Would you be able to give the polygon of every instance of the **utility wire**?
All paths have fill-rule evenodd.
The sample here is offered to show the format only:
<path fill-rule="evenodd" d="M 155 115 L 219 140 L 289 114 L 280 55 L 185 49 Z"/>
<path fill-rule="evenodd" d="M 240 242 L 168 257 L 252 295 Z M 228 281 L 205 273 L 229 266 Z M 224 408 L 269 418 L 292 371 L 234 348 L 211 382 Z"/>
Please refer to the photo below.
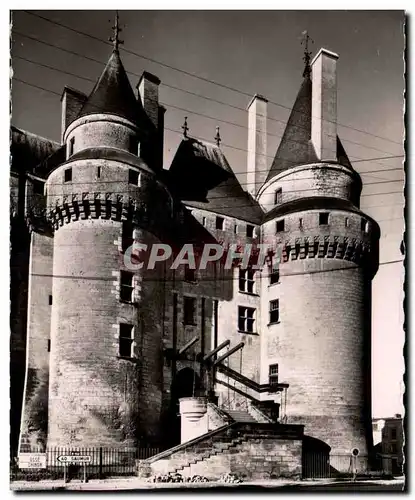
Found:
<path fill-rule="evenodd" d="M 249 127 L 230 121 L 211 116 L 192 110 L 174 105 L 173 103 L 161 102 L 159 104 L 194 115 L 203 117 L 214 121 L 228 124 L 240 128 L 249 130 Z M 13 56 L 13 57 L 50 70 L 78 78 L 89 82 L 96 83 L 95 79 L 79 75 L 75 73 L 67 71 L 21 56 Z M 342 139 L 343 142 L 348 142 L 355 145 L 381 152 L 393 154 L 391 152 L 378 148 L 347 139 Z M 267 135 L 281 139 L 283 135 L 274 134 L 270 132 L 266 132 Z M 286 138 L 290 142 L 305 144 L 304 142 Z M 287 122 L 281 121 L 285 126 Z M 298 128 L 304 128 L 303 126 Z"/>
<path fill-rule="evenodd" d="M 61 93 L 39 86 L 13 76 L 13 80 L 18 82 L 38 89 L 53 94 L 58 95 L 60 98 Z M 240 151 L 247 152 L 247 149 L 241 148 L 224 143 L 222 145 L 229 148 Z M 380 159 L 384 159 L 403 158 L 405 155 L 393 155 L 395 156 L 381 157 L 376 158 L 376 160 Z M 359 158 L 353 161 L 353 163 L 362 162 L 372 161 L 376 164 L 375 160 L 370 158 L 366 159 Z M 164 127 L 164 130 L 166 130 L 183 136 L 183 132 L 168 128 L 169 127 Z M 210 140 L 202 137 L 196 136 L 191 137 L 201 140 L 210 142 Z M 269 158 L 273 160 L 274 156 L 263 154 L 259 155 Z M 285 159 L 286 162 L 297 163 L 292 160 Z M 97 110 L 101 110 L 103 109 L 96 106 Z M 383 166 L 388 166 L 383 164 L 379 164 Z M 297 140 L 293 142 L 298 142 Z"/>
<path fill-rule="evenodd" d="M 246 92 L 215 81 L 184 70 L 143 55 L 129 49 L 123 48 L 124 51 L 135 56 L 181 73 L 186 75 L 206 82 L 246 96 L 250 98 L 252 97 L 252 93 L 248 93 Z M 110 46 L 110 43 L 100 38 L 73 28 L 30 11 L 24 10 L 23 12 L 43 20 L 47 22 L 61 27 L 68 30 L 95 40 Z M 358 129 L 349 125 L 338 123 L 336 125 L 375 137 L 383 140 L 401 145 L 401 143 L 372 133 L 364 130 Z M 268 102 L 277 106 L 291 111 L 291 107 L 269 100 Z"/>

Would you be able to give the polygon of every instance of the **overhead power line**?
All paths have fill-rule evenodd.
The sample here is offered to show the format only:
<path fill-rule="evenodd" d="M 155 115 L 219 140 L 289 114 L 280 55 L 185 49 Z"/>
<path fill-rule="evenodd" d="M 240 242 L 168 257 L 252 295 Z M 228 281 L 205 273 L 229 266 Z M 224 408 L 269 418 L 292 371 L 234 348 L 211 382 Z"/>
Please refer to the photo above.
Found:
<path fill-rule="evenodd" d="M 46 88 L 26 81 L 13 76 L 13 80 L 18 82 L 58 96 L 61 97 L 61 93 L 51 90 Z M 247 152 L 247 149 L 234 146 L 226 143 L 222 143 L 223 146 L 236 150 L 240 151 Z M 354 159 L 351 157 L 353 159 L 353 163 L 370 161 L 376 163 L 376 162 L 375 159 L 370 158 L 364 159 L 360 158 Z M 393 155 L 395 156 L 380 157 L 376 158 L 376 160 L 380 159 L 386 159 L 403 158 L 405 155 Z M 165 130 L 181 135 L 183 135 L 183 132 L 168 128 L 169 127 L 164 127 Z M 211 142 L 210 140 L 202 137 L 196 136 L 191 136 L 194 138 L 205 141 Z M 274 156 L 263 154 L 260 156 L 264 156 L 273 160 Z M 292 160 L 285 159 L 286 162 L 297 163 Z M 99 110 L 103 110 L 102 108 L 96 107 L 98 111 Z M 379 164 L 383 166 L 388 166 L 383 164 Z"/>
<path fill-rule="evenodd" d="M 135 56 L 170 69 L 200 80 L 246 96 L 251 98 L 253 94 L 241 90 L 215 81 L 165 63 L 136 52 L 129 49 L 123 48 L 124 51 Z M 24 10 L 25 13 L 41 19 L 47 22 L 81 35 L 100 42 L 109 45 L 109 42 L 90 34 L 73 28 L 61 23 L 54 21 L 53 20 L 30 11 Z M 401 145 L 401 143 L 388 138 L 377 135 L 370 132 L 337 122 L 337 125 L 346 128 L 378 138 L 382 140 Z M 283 104 L 269 100 L 268 102 L 277 106 L 291 111 L 292 108 Z"/>
<path fill-rule="evenodd" d="M 185 113 L 189 113 L 194 115 L 203 117 L 214 121 L 228 124 L 240 128 L 249 130 L 249 127 L 238 123 L 207 115 L 206 114 L 178 106 L 171 103 L 164 102 L 160 102 L 162 105 L 182 111 Z M 91 78 L 68 71 L 64 70 L 21 56 L 13 56 L 13 57 L 44 68 L 90 82 L 94 84 L 96 83 L 96 79 Z M 342 142 L 347 142 L 364 148 L 386 153 L 391 154 L 391 152 L 378 148 L 347 139 L 342 138 Z M 275 137 L 281 139 L 282 135 L 275 134 L 267 131 L 267 136 Z M 303 142 L 286 138 L 290 142 L 304 144 Z M 279 121 L 285 125 L 288 122 L 273 119 L 275 121 Z M 245 111 L 242 107 L 237 109 Z M 80 53 L 78 57 L 84 57 Z M 198 95 L 198 97 L 203 97 L 205 96 Z M 53 46 L 51 43 L 47 45 Z M 350 157 L 355 158 L 360 159 L 357 157 Z M 272 119 L 269 117 L 266 119 Z M 304 128 L 303 126 L 298 128 Z"/>

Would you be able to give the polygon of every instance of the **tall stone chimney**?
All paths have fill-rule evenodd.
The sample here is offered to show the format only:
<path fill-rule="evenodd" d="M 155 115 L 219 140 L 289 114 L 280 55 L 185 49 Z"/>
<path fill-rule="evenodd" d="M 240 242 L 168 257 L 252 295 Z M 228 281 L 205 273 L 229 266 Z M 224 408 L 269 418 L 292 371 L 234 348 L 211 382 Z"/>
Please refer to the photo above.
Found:
<path fill-rule="evenodd" d="M 160 79 L 154 75 L 148 72 L 144 71 L 137 86 L 138 91 L 140 99 L 143 107 L 146 113 L 157 130 L 158 127 L 159 117 L 159 91 Z"/>
<path fill-rule="evenodd" d="M 267 174 L 267 99 L 260 95 L 256 94 L 252 99 L 248 107 L 248 145 L 247 174 L 246 178 L 247 186 L 247 190 L 254 198 L 260 188 L 265 181 Z"/>
<path fill-rule="evenodd" d="M 61 135 L 62 141 L 66 129 L 76 118 L 83 105 L 87 99 L 86 94 L 72 88 L 65 86 L 61 98 L 62 117 L 61 124 Z"/>
<path fill-rule="evenodd" d="M 337 85 L 336 66 L 339 55 L 322 48 L 314 58 L 311 64 L 312 72 L 312 115 L 311 138 L 318 158 L 322 161 L 337 161 Z"/>

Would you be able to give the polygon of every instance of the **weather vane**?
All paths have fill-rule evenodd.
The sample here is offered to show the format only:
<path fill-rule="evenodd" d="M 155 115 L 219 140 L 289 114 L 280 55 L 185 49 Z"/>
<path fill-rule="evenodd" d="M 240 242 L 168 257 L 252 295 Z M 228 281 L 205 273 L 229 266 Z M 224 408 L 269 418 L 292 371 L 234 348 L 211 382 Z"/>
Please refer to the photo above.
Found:
<path fill-rule="evenodd" d="M 186 115 L 184 123 L 182 127 L 183 131 L 183 134 L 184 138 L 188 138 L 187 132 L 189 131 L 188 125 L 187 122 L 187 117 Z"/>
<path fill-rule="evenodd" d="M 305 67 L 304 69 L 303 76 L 309 75 L 311 73 L 311 69 L 310 65 L 311 57 L 312 52 L 309 49 L 309 42 L 314 43 L 314 41 L 309 35 L 307 30 L 306 30 L 302 32 L 303 39 L 302 37 L 301 45 L 305 45 L 303 59 L 305 63 Z"/>
<path fill-rule="evenodd" d="M 122 30 L 119 26 L 119 20 L 118 9 L 116 12 L 115 20 L 115 24 L 112 28 L 114 32 L 114 36 L 109 38 L 109 41 L 113 43 L 114 48 L 115 49 L 113 50 L 118 52 L 119 45 L 123 44 L 125 42 L 119 39 L 119 35 Z"/>
<path fill-rule="evenodd" d="M 216 128 L 216 134 L 215 139 L 214 137 L 217 146 L 220 147 L 221 138 L 220 133 L 220 128 L 218 125 Z"/>

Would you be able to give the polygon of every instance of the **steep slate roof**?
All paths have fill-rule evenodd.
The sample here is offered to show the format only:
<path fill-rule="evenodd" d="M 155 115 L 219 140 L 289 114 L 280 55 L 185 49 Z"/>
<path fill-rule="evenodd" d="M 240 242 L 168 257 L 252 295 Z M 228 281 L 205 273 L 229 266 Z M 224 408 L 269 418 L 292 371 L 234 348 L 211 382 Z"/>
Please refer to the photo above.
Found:
<path fill-rule="evenodd" d="M 263 216 L 263 212 L 259 205 L 250 194 L 244 191 L 234 173 L 220 147 L 210 143 L 190 138 L 181 141 L 168 173 L 169 183 L 175 193 L 187 206 L 202 209 L 259 224 Z"/>
<path fill-rule="evenodd" d="M 283 171 L 296 166 L 310 163 L 319 162 L 312 143 L 311 138 L 312 108 L 312 82 L 309 72 L 305 72 L 305 76 L 288 119 L 284 133 L 267 177 L 266 182 Z M 337 159 L 339 163 L 353 170 L 352 166 L 339 138 L 337 136 Z"/>
<path fill-rule="evenodd" d="M 125 118 L 139 125 L 142 124 L 146 129 L 149 125 L 149 121 L 142 107 L 141 101 L 136 99 L 135 95 L 117 50 L 114 49 L 105 68 L 94 88 L 79 112 L 78 117 L 99 113 L 108 113 Z"/>
<path fill-rule="evenodd" d="M 11 162 L 11 169 L 16 172 L 32 171 L 36 166 L 60 148 L 60 144 L 28 132 L 24 131 L 12 126 L 11 129 L 11 142 L 10 146 Z"/>

